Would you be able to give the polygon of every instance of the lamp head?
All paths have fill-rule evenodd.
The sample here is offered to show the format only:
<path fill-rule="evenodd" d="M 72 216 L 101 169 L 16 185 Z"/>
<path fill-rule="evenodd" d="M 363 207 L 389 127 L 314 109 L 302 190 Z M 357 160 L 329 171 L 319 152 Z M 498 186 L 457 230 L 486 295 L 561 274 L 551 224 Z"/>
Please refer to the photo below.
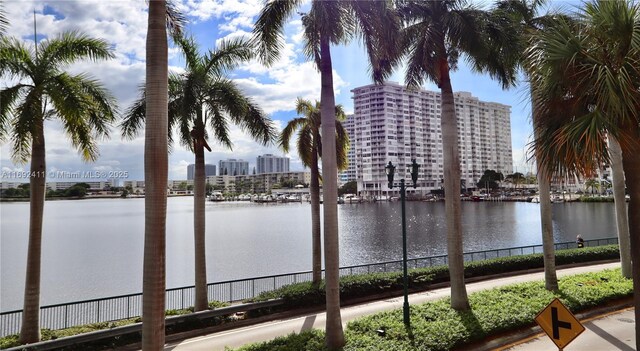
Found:
<path fill-rule="evenodd" d="M 389 189 L 393 188 L 393 183 L 395 172 L 395 168 L 396 168 L 392 163 L 390 160 L 387 166 L 385 166 L 385 172 L 387 176 L 389 184 L 388 185 Z"/>

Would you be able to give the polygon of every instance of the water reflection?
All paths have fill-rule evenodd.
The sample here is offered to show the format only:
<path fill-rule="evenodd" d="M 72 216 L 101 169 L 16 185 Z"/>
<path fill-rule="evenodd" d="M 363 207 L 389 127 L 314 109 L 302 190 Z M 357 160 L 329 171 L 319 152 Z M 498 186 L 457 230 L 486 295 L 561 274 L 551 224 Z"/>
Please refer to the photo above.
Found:
<path fill-rule="evenodd" d="M 142 288 L 142 269 L 144 222 L 144 199 L 114 199 L 110 200 L 48 201 L 45 205 L 42 262 L 42 304 L 51 304 L 98 297 L 140 292 Z M 300 203 L 277 205 L 241 203 L 206 203 L 208 279 L 214 281 L 307 270 L 311 269 L 310 205 Z M 400 259 L 402 254 L 400 202 L 366 204 L 347 204 L 339 206 L 340 258 L 342 266 Z M 465 251 L 536 244 L 540 243 L 539 205 L 526 203 L 479 203 L 463 202 L 462 207 L 462 221 Z M 0 309 L 4 311 L 21 307 L 25 272 L 28 223 L 28 203 L 1 203 L 0 211 Z M 168 204 L 167 235 L 167 287 L 193 285 L 193 198 L 170 198 Z M 614 205 L 605 203 L 569 203 L 553 205 L 555 241 L 572 241 L 579 232 L 585 239 L 615 236 Z M 408 244 L 409 257 L 446 254 L 445 203 L 407 202 Z"/>

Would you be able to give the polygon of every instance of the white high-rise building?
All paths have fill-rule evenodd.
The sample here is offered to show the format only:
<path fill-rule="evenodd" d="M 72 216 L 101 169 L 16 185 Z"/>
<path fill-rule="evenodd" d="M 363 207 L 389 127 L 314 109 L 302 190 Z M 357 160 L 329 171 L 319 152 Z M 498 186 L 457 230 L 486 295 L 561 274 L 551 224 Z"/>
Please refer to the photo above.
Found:
<path fill-rule="evenodd" d="M 356 180 L 355 148 L 355 124 L 354 122 L 355 118 L 355 114 L 349 114 L 346 119 L 342 124 L 348 135 L 350 143 L 350 145 L 347 156 L 348 164 L 348 168 L 344 171 L 339 174 L 339 179 L 341 184 Z"/>
<path fill-rule="evenodd" d="M 354 154 L 350 162 L 354 163 L 359 192 L 365 197 L 398 192 L 397 188 L 389 191 L 385 167 L 390 160 L 396 167 L 396 180 L 404 179 L 410 182 L 409 166 L 414 158 L 419 165 L 418 189 L 408 188 L 410 192 L 426 193 L 443 187 L 443 161 L 442 136 L 440 127 L 441 99 L 439 92 L 408 89 L 400 84 L 388 82 L 382 85 L 370 85 L 352 89 L 354 102 L 353 133 L 351 144 Z M 510 106 L 492 102 L 481 101 L 467 92 L 458 92 L 454 94 L 457 119 L 462 178 L 465 188 L 473 188 L 486 169 L 490 169 L 507 174 L 512 173 L 512 156 L 510 122 Z"/>
<path fill-rule="evenodd" d="M 249 174 L 249 166 L 248 162 L 240 159 L 230 159 L 226 160 L 219 160 L 219 175 L 233 175 L 231 176 L 245 175 Z"/>
<path fill-rule="evenodd" d="M 289 172 L 289 161 L 290 161 L 288 157 L 281 157 L 270 154 L 266 154 L 257 157 L 257 174 L 272 173 L 276 173 Z"/>

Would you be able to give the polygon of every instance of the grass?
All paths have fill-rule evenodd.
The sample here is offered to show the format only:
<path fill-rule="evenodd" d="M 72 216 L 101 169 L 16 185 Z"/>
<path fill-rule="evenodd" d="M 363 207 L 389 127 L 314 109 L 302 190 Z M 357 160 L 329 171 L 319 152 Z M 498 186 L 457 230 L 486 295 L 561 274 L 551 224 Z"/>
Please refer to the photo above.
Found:
<path fill-rule="evenodd" d="M 376 351 L 380 350 L 411 351 L 417 350 L 430 351 L 443 351 L 481 340 L 493 334 L 533 325 L 533 319 L 554 297 L 558 297 L 574 313 L 623 297 L 632 296 L 632 281 L 622 277 L 619 268 L 595 273 L 589 273 L 566 277 L 559 279 L 559 292 L 552 292 L 545 290 L 543 281 L 516 284 L 475 293 L 469 296 L 471 310 L 467 312 L 458 312 L 449 307 L 450 299 L 444 299 L 411 306 L 412 329 L 408 330 L 404 327 L 401 309 L 379 313 L 369 316 L 363 317 L 349 323 L 345 331 L 346 344 L 342 351 Z M 324 331 L 313 330 L 299 334 L 293 334 L 267 342 L 243 346 L 240 351 L 312 351 L 327 350 L 324 346 Z M 380 336 L 376 330 L 384 330 L 386 335 Z"/>

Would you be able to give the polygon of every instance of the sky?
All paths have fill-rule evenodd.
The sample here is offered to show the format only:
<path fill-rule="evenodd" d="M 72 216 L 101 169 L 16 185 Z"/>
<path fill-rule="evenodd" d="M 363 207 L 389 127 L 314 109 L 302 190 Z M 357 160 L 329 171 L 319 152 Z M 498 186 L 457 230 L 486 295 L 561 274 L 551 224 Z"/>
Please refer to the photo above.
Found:
<path fill-rule="evenodd" d="M 115 59 L 97 62 L 80 62 L 67 67 L 68 71 L 74 73 L 86 72 L 99 81 L 117 98 L 119 111 L 124 111 L 138 96 L 140 87 L 144 82 L 147 15 L 147 2 L 143 0 L 102 1 L 98 0 L 70 1 L 5 1 L 4 5 L 10 24 L 6 34 L 18 38 L 32 45 L 34 41 L 34 9 L 38 41 L 53 37 L 65 31 L 78 30 L 91 36 L 107 40 L 113 47 Z M 300 16 L 296 13 L 285 26 L 285 43 L 279 59 L 270 67 L 265 67 L 255 60 L 241 64 L 239 68 L 229 73 L 231 79 L 270 116 L 280 131 L 295 115 L 295 100 L 300 97 L 314 101 L 320 99 L 320 76 L 312 63 L 304 56 Z M 144 180 L 143 165 L 144 133 L 132 140 L 122 139 L 117 126 L 113 126 L 109 139 L 99 141 L 99 158 L 93 163 L 83 162 L 77 150 L 73 149 L 59 122 L 48 120 L 45 124 L 46 156 L 48 181 L 65 181 L 63 172 L 116 172 L 119 184 L 124 180 Z M 179 0 L 174 3 L 187 19 L 186 33 L 194 36 L 202 53 L 213 49 L 224 39 L 250 35 L 254 21 L 263 6 L 262 0 Z M 511 130 L 514 171 L 525 173 L 533 169 L 526 162 L 526 146 L 532 135 L 527 84 L 522 79 L 516 87 L 504 90 L 487 76 L 471 72 L 461 59 L 458 71 L 452 73 L 452 84 L 454 91 L 468 91 L 482 100 L 496 102 L 511 106 Z M 343 105 L 348 114 L 353 111 L 352 88 L 372 83 L 367 70 L 365 53 L 359 42 L 355 41 L 347 46 L 332 47 L 336 102 Z M 252 170 L 258 156 L 267 153 L 291 157 L 291 170 L 303 170 L 295 151 L 286 155 L 274 145 L 261 146 L 236 127 L 231 126 L 232 151 L 210 141 L 213 150 L 205 155 L 205 162 L 217 165 L 219 160 L 231 158 L 247 160 Z M 169 157 L 169 179 L 186 179 L 187 165 L 194 162 L 193 154 L 176 143 Z M 21 181 L 10 177 L 30 169 L 28 164 L 14 164 L 11 160 L 11 144 L 6 142 L 0 146 L 1 181 Z M 169 64 L 172 71 L 183 72 L 183 61 L 179 49 L 169 46 Z M 389 80 L 402 82 L 404 73 L 399 69 Z M 0 89 L 14 83 L 0 77 Z M 432 82 L 425 82 L 422 88 L 438 91 Z M 308 2 L 300 11 L 308 10 Z"/>

